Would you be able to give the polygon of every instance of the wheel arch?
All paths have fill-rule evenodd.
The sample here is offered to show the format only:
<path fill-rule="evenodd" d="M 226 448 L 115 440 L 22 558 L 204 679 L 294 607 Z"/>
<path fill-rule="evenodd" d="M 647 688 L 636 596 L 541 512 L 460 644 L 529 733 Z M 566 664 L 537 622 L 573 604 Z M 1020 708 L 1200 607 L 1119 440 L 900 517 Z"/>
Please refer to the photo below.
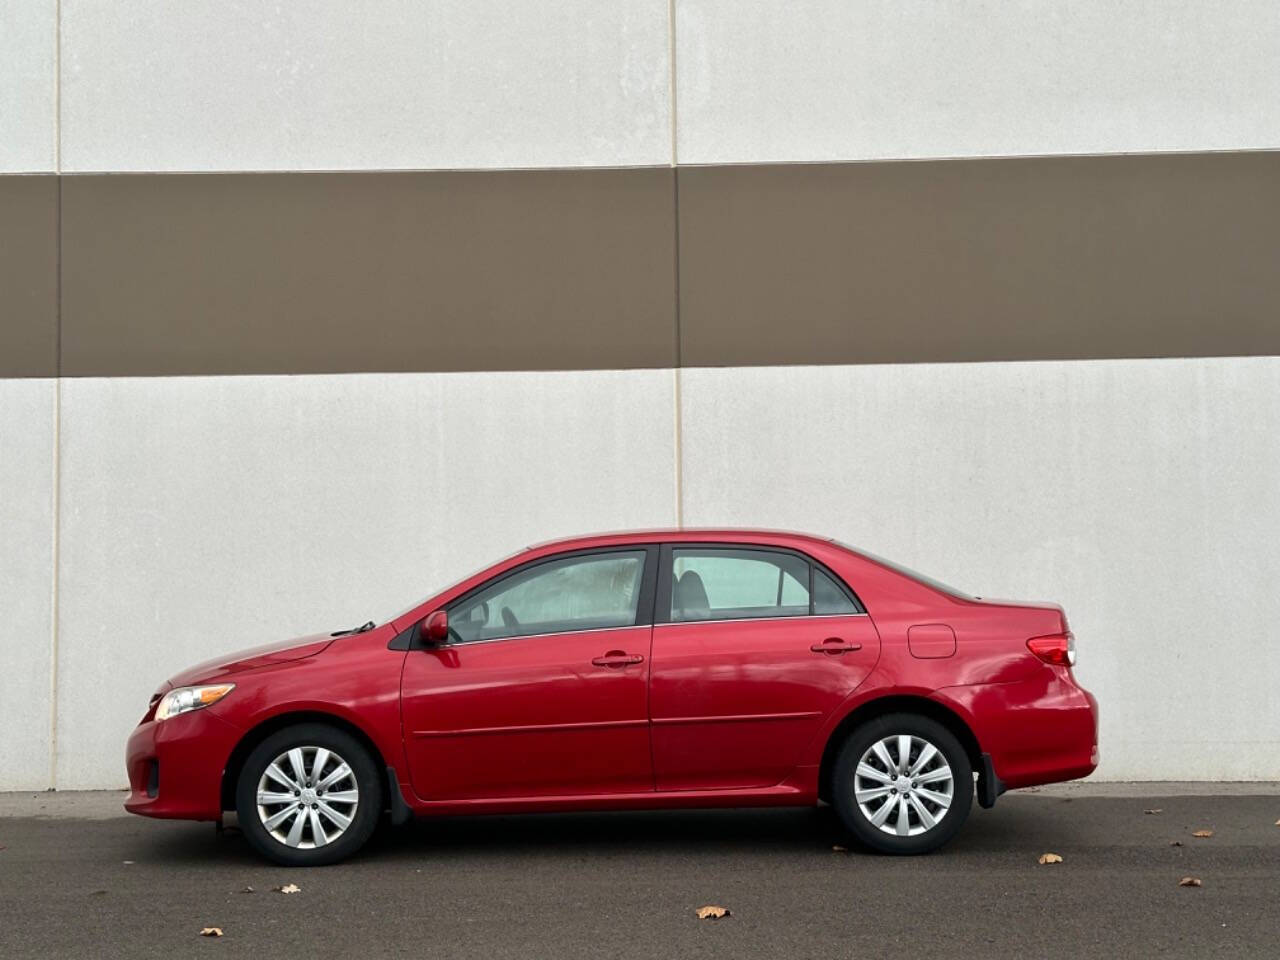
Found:
<path fill-rule="evenodd" d="M 369 734 L 357 724 L 342 716 L 320 710 L 309 709 L 288 711 L 270 716 L 246 731 L 233 749 L 223 770 L 220 793 L 220 802 L 222 811 L 234 810 L 236 806 L 236 789 L 241 770 L 250 752 L 265 739 L 281 729 L 301 723 L 322 723 L 344 731 L 358 740 L 369 752 L 380 772 L 385 770 L 390 763 Z"/>
<path fill-rule="evenodd" d="M 850 733 L 858 727 L 878 717 L 894 713 L 912 713 L 927 717 L 943 725 L 955 736 L 964 749 L 975 771 L 981 769 L 982 749 L 971 727 L 959 713 L 942 703 L 926 696 L 898 694 L 880 697 L 864 702 L 852 710 L 840 721 L 827 739 L 820 763 L 818 778 L 819 799 L 830 802 L 832 772 L 841 746 Z"/>

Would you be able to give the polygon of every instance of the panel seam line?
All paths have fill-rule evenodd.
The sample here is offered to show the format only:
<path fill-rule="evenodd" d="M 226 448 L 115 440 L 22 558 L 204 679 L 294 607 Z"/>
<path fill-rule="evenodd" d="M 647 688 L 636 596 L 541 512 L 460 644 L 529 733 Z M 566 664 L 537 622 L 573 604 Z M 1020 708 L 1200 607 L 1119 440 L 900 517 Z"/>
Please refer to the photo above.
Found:
<path fill-rule="evenodd" d="M 51 614 L 49 692 L 49 768 L 48 789 L 57 790 L 57 719 L 59 640 L 60 625 L 59 621 L 60 527 L 60 416 L 62 382 L 59 376 L 55 381 L 53 409 L 53 432 L 51 503 L 52 513 L 51 574 Z"/>
<path fill-rule="evenodd" d="M 678 92 L 676 0 L 668 0 L 669 105 L 673 200 L 674 306 L 675 354 L 673 403 L 675 520 L 677 528 L 683 527 L 682 352 L 681 279 L 680 220 L 678 133 Z"/>
<path fill-rule="evenodd" d="M 668 0 L 668 46 L 669 68 L 669 104 L 671 147 L 671 163 L 673 167 L 678 165 L 678 121 L 676 23 L 676 0 Z"/>
<path fill-rule="evenodd" d="M 63 265 L 62 261 L 63 219 L 63 179 L 61 165 L 61 0 L 54 1 L 53 127 L 54 170 L 56 179 L 55 226 L 55 369 L 52 435 L 51 504 L 51 553 L 49 703 L 49 761 L 48 789 L 57 790 L 59 651 L 60 618 L 60 523 L 61 485 L 60 466 L 61 444 L 61 400 L 63 364 L 62 321 Z"/>
<path fill-rule="evenodd" d="M 53 147 L 54 170 L 57 175 L 61 175 L 61 27 L 61 0 L 55 0 L 54 7 L 54 14 L 53 101 L 53 112 L 54 138 Z"/>

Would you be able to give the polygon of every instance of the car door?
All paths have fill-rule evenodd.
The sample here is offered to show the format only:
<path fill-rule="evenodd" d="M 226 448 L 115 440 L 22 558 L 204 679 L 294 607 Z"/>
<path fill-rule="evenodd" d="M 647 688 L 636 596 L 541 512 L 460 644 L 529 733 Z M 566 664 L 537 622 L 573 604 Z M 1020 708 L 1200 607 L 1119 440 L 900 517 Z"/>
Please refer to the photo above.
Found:
<path fill-rule="evenodd" d="M 733 789 L 777 785 L 802 763 L 805 748 L 821 728 L 825 719 L 868 676 L 879 655 L 879 637 L 851 591 L 832 573 L 799 552 L 753 546 L 675 544 L 663 547 L 655 614 L 649 702 L 657 790 Z"/>
<path fill-rule="evenodd" d="M 574 552 L 530 562 L 477 588 L 448 605 L 450 641 L 442 646 L 408 652 L 402 675 L 402 720 L 413 788 L 425 800 L 569 796 L 653 790 L 647 709 L 652 603 L 658 556 L 656 545 Z"/>

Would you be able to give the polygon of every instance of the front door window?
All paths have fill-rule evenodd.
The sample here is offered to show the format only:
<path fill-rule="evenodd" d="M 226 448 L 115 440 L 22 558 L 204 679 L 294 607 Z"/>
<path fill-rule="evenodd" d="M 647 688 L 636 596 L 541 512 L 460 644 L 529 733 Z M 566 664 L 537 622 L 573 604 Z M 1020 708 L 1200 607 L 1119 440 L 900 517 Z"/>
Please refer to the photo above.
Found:
<path fill-rule="evenodd" d="M 571 556 L 535 565 L 504 578 L 462 601 L 449 610 L 449 621 L 457 643 L 624 627 L 636 624 L 645 551 L 635 551 Z"/>

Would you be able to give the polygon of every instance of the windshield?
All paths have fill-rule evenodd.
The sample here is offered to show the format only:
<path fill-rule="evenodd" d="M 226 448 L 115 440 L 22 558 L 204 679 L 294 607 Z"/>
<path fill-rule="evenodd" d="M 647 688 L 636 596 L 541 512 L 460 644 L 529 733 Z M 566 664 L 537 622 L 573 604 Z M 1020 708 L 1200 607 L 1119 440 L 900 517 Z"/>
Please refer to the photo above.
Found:
<path fill-rule="evenodd" d="M 851 552 L 866 558 L 891 570 L 943 593 L 962 599 L 980 599 L 973 595 L 902 565 L 884 558 L 862 549 L 853 547 L 838 541 L 832 541 Z"/>
<path fill-rule="evenodd" d="M 454 580 L 447 586 L 434 590 L 387 618 L 382 622 L 388 622 L 400 619 L 420 606 L 430 597 L 436 596 L 457 585 L 492 567 L 505 562 L 526 551 L 519 550 L 505 556 L 500 560 L 491 563 L 487 563 Z"/>

